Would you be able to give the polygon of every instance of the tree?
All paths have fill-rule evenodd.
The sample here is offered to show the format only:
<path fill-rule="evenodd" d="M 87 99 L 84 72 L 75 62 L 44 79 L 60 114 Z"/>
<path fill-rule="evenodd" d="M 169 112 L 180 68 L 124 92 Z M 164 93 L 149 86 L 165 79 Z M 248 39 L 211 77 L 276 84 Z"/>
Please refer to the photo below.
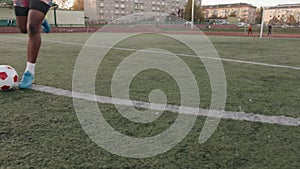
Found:
<path fill-rule="evenodd" d="M 205 21 L 205 18 L 203 13 L 202 10 L 201 3 L 197 8 L 197 9 L 195 17 L 196 21 L 199 21 L 197 22 L 201 21 L 201 22 Z"/>
<path fill-rule="evenodd" d="M 190 21 L 192 20 L 192 0 L 188 0 L 187 4 L 186 5 L 184 15 L 184 19 Z M 194 21 L 199 21 L 201 18 L 202 13 L 200 9 L 202 8 L 197 7 L 195 3 L 194 8 Z"/>
<path fill-rule="evenodd" d="M 75 0 L 73 5 L 72 10 L 78 10 L 83 11 L 84 9 L 84 0 Z"/>
<path fill-rule="evenodd" d="M 257 8 L 256 13 L 255 23 L 260 24 L 262 23 L 262 19 L 263 7 L 259 7 L 261 8 Z"/>
<path fill-rule="evenodd" d="M 60 5 L 59 6 L 59 8 L 63 9 L 67 9 L 66 8 L 68 1 L 69 0 L 55 0 L 56 4 Z"/>
<path fill-rule="evenodd" d="M 278 18 L 276 17 L 278 16 L 274 16 L 272 17 L 274 18 L 270 19 L 269 24 L 276 25 L 278 25 L 280 23 L 280 19 Z"/>
<path fill-rule="evenodd" d="M 234 12 L 232 12 L 227 16 L 232 17 L 237 17 L 235 10 Z"/>
<path fill-rule="evenodd" d="M 297 22 L 294 16 L 295 15 L 290 14 L 288 17 L 287 22 L 289 25 L 296 25 Z"/>
<path fill-rule="evenodd" d="M 213 14 L 208 18 L 213 19 L 217 19 L 219 17 L 215 14 Z"/>

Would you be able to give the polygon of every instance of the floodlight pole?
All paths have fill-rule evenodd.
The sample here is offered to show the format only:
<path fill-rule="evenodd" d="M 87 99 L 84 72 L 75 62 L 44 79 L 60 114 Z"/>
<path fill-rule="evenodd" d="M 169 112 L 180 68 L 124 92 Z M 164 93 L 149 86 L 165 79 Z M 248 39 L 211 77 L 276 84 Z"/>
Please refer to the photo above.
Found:
<path fill-rule="evenodd" d="M 261 23 L 261 27 L 260 34 L 260 38 L 263 38 L 263 31 L 264 23 L 264 19 L 265 7 L 263 7 L 262 10 L 262 16 L 261 20 L 262 18 Z"/>
<path fill-rule="evenodd" d="M 191 21 L 191 27 L 193 30 L 194 26 L 194 8 L 195 0 L 192 0 L 192 8 Z"/>

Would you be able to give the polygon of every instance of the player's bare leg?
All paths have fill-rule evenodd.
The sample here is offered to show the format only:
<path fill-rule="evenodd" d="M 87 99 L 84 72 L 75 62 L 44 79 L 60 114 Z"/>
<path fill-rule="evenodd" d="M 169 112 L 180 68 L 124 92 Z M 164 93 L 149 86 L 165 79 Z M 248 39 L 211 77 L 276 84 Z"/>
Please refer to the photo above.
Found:
<path fill-rule="evenodd" d="M 40 31 L 41 25 L 43 21 L 45 16 L 44 13 L 41 12 L 36 10 L 30 10 L 28 16 L 27 26 L 28 34 L 28 42 L 27 57 L 27 61 L 31 63 L 36 63 L 41 44 L 41 35 Z"/>
<path fill-rule="evenodd" d="M 22 33 L 27 33 L 27 16 L 16 16 L 17 27 L 19 28 Z"/>
<path fill-rule="evenodd" d="M 17 22 L 19 28 L 22 33 L 28 33 L 27 56 L 27 63 L 26 68 L 21 81 L 18 87 L 22 89 L 27 89 L 31 88 L 34 77 L 34 71 L 37 59 L 41 45 L 41 36 L 40 29 L 43 21 L 50 7 L 52 0 L 14 0 L 15 11 Z"/>
<path fill-rule="evenodd" d="M 40 31 L 41 25 L 44 19 L 45 15 L 44 13 L 37 10 L 30 9 L 28 15 L 27 20 L 27 24 L 26 26 L 28 34 L 27 56 L 27 64 L 25 72 L 23 75 L 21 82 L 19 86 L 20 88 L 25 89 L 31 88 L 33 79 L 34 79 L 34 74 L 35 64 L 37 60 L 41 44 L 41 35 Z"/>

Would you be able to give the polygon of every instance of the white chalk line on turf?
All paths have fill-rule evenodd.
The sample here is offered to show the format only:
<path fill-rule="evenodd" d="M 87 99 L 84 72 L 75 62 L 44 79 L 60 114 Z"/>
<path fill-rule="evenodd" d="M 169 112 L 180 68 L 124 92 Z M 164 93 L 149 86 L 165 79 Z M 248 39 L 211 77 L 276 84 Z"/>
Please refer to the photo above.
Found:
<path fill-rule="evenodd" d="M 262 66 L 280 68 L 284 68 L 289 69 L 300 70 L 300 67 L 289 66 L 285 65 L 280 65 L 264 63 L 250 61 L 246 61 L 240 60 L 230 59 L 215 57 L 200 56 L 187 54 L 174 53 L 174 54 L 179 56 L 201 58 L 205 59 L 218 60 L 226 62 L 231 62 L 238 63 L 255 65 Z M 83 45 L 91 47 L 102 48 L 113 49 L 120 50 L 138 52 L 136 51 L 142 52 L 160 54 L 171 54 L 167 52 L 162 52 L 150 50 L 142 50 L 127 48 L 115 47 L 100 45 L 90 45 L 86 44 L 74 43 L 59 41 L 49 41 L 48 39 L 48 42 L 59 43 L 73 45 Z"/>
<path fill-rule="evenodd" d="M 83 93 L 78 93 L 67 90 L 46 86 L 37 85 L 33 85 L 32 90 L 38 91 L 71 98 L 81 99 L 89 101 L 95 101 L 100 103 L 118 105 L 128 106 L 132 106 L 140 108 L 144 108 L 154 110 L 167 111 L 177 113 L 181 113 L 189 115 L 196 115 L 206 117 L 211 117 L 227 119 L 243 121 L 256 122 L 281 125 L 288 126 L 299 126 L 300 122 L 300 118 L 296 118 L 281 116 L 269 116 L 258 114 L 248 113 L 242 112 L 220 111 L 215 111 L 217 110 L 211 111 L 209 110 L 190 107 L 179 106 L 175 105 L 165 105 L 139 101 L 114 98 L 104 96 L 100 96 Z"/>
<path fill-rule="evenodd" d="M 211 57 L 203 56 L 191 55 L 187 54 L 173 53 L 179 56 L 190 57 L 196 57 L 205 59 L 218 60 L 222 61 L 227 62 L 237 63 L 254 65 L 261 66 L 278 68 L 282 68 L 296 70 L 300 70 L 300 67 L 290 66 L 284 65 L 280 65 L 264 63 L 259 62 L 247 61 L 233 59 L 229 59 L 216 57 Z M 138 52 L 136 51 L 160 54 L 170 54 L 166 52 L 161 52 L 149 50 L 142 50 L 126 48 L 115 47 L 100 45 L 91 45 L 79 43 L 72 42 L 68 42 L 52 40 L 42 40 L 45 42 L 57 43 L 71 45 L 87 46 L 91 47 L 102 48 L 113 49 L 120 50 Z M 15 37 L 13 38 L 22 39 L 27 39 L 25 38 L 19 38 Z"/>

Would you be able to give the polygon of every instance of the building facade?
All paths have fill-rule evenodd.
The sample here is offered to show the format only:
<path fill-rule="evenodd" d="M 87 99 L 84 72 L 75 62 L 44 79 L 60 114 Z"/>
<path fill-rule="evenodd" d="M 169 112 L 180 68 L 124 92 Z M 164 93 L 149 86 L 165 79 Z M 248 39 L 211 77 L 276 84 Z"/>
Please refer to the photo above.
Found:
<path fill-rule="evenodd" d="M 169 14 L 173 13 L 177 15 L 180 9 L 184 9 L 186 4 L 188 0 L 86 0 L 84 4 L 85 17 L 90 21 L 88 22 L 101 23 L 110 22 L 123 16 L 124 16 L 136 13 L 150 12 L 154 12 L 169 13 Z"/>
<path fill-rule="evenodd" d="M 256 13 L 256 7 L 246 3 L 236 3 L 234 4 L 229 4 L 211 5 L 203 6 L 202 8 L 202 12 L 205 18 L 208 19 L 222 19 L 222 18 L 226 19 L 229 17 L 236 17 L 240 23 L 241 22 L 242 22 L 254 24 L 255 23 Z"/>
<path fill-rule="evenodd" d="M 299 25 L 300 19 L 300 4 L 283 4 L 275 6 L 267 7 L 266 8 L 264 12 L 263 20 L 265 24 L 282 25 Z"/>

